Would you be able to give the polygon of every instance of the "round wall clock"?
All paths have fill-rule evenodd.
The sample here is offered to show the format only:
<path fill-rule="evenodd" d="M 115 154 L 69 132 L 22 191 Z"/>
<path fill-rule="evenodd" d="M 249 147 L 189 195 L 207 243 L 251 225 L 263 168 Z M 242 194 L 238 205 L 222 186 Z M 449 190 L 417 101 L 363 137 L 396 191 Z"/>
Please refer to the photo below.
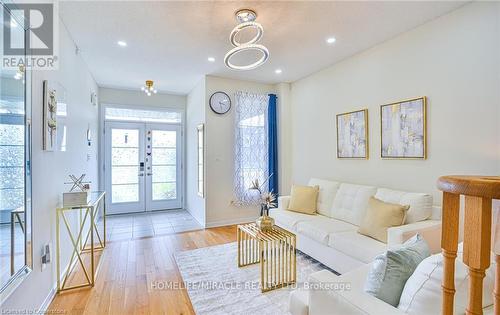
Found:
<path fill-rule="evenodd" d="M 216 113 L 221 115 L 226 113 L 230 110 L 231 106 L 231 100 L 229 96 L 225 93 L 220 91 L 211 95 L 209 102 L 210 108 Z"/>

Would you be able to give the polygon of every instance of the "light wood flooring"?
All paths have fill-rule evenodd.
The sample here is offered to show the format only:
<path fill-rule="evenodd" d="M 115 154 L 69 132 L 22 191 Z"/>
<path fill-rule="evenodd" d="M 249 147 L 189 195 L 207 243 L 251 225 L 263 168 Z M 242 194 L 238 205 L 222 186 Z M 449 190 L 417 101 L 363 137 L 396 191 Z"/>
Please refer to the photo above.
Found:
<path fill-rule="evenodd" d="M 49 308 L 49 313 L 62 314 L 88 314 L 92 315 L 113 314 L 195 314 L 186 290 L 155 289 L 152 284 L 156 281 L 163 283 L 170 281 L 177 282 L 182 282 L 173 254 L 178 251 L 194 249 L 232 242 L 236 241 L 236 226 L 222 227 L 160 236 L 109 242 L 102 256 L 94 288 L 62 293 L 56 296 Z M 76 274 L 72 281 L 78 280 Z"/>

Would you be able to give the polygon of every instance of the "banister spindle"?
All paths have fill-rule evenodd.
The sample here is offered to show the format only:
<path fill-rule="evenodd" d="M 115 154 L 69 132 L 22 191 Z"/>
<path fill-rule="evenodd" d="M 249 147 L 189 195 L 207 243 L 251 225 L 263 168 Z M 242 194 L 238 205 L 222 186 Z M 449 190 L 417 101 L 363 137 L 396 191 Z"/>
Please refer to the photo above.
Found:
<path fill-rule="evenodd" d="M 444 192 L 443 197 L 442 222 L 442 231 L 441 244 L 442 248 L 444 273 L 442 283 L 443 296 L 442 305 L 443 314 L 453 314 L 453 310 L 455 289 L 454 282 L 455 264 L 455 260 L 457 256 L 458 239 L 459 231 L 459 215 L 460 195 Z"/>

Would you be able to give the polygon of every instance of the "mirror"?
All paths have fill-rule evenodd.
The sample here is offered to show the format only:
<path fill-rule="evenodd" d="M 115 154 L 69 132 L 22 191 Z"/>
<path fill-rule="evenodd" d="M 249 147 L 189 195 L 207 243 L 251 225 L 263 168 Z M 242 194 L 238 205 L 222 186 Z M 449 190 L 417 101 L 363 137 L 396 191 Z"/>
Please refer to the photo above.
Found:
<path fill-rule="evenodd" d="M 197 133 L 198 153 L 198 194 L 200 197 L 204 197 L 204 126 L 205 125 L 201 124 L 197 126 Z"/>
<path fill-rule="evenodd" d="M 32 266 L 31 251 L 31 199 L 30 162 L 31 152 L 30 125 L 31 109 L 28 103 L 30 89 L 25 88 L 31 84 L 28 71 L 22 66 L 13 67 L 1 67 L 0 72 L 0 303 L 4 301 L 10 293 L 30 271 Z M 25 47 L 25 31 L 22 25 L 12 17 L 6 9 L 0 4 L 2 8 L 0 18 L 2 25 L 0 42 L 2 54 L 2 58 L 16 57 L 17 59 L 27 56 L 4 56 L 4 35 L 9 32 L 12 47 Z M 7 19 L 3 18 L 8 15 Z"/>

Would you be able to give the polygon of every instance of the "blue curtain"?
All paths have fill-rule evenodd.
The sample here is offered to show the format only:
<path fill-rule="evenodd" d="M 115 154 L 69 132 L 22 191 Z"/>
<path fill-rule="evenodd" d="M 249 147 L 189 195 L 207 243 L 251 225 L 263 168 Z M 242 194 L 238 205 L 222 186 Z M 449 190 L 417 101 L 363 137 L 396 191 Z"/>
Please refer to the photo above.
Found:
<path fill-rule="evenodd" d="M 269 175 L 273 174 L 269 180 L 269 191 L 274 193 L 277 195 L 279 194 L 278 185 L 278 155 L 277 132 L 277 96 L 274 94 L 269 94 L 268 119 L 268 140 L 269 146 L 268 150 L 269 154 Z"/>

